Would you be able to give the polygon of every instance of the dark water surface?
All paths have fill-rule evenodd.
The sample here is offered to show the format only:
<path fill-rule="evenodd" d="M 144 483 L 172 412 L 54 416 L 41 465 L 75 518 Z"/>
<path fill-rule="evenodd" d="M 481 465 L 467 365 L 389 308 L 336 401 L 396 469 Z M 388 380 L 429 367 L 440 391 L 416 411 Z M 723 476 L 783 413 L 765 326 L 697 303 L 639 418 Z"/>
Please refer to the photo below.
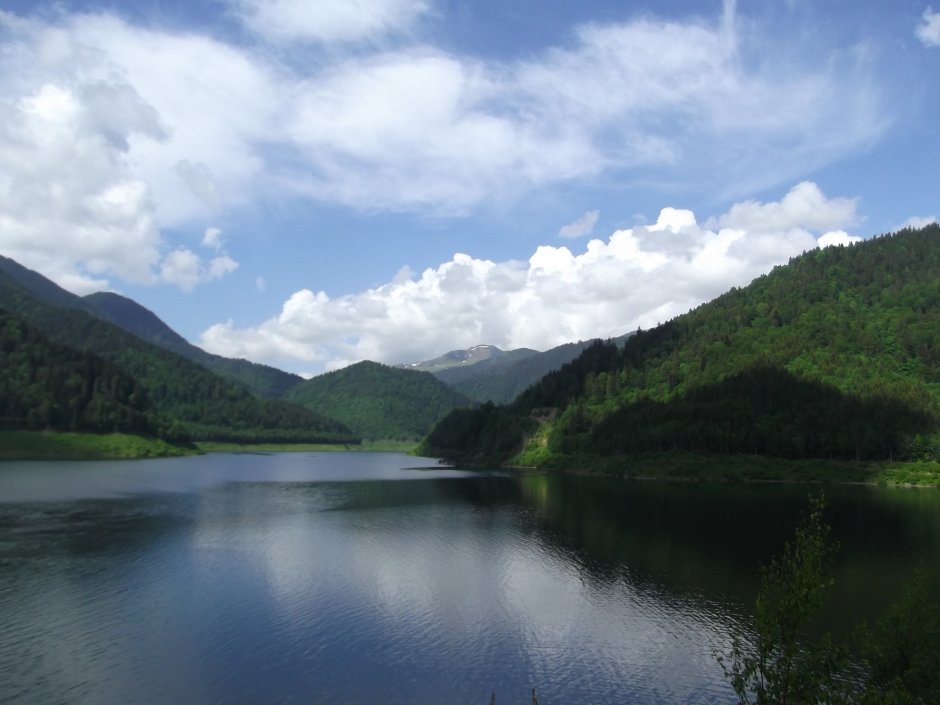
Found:
<path fill-rule="evenodd" d="M 332 703 L 461 703 L 485 705 L 495 690 L 498 704 L 526 703 L 534 686 L 542 704 L 733 702 L 713 653 L 729 645 L 731 632 L 748 614 L 757 586 L 757 569 L 790 535 L 809 491 L 804 486 L 695 486 L 572 477 L 487 475 L 437 468 L 433 462 L 390 453 L 302 453 L 265 455 L 212 455 L 149 462 L 0 463 L 0 703 Z M 825 489 L 831 522 L 841 545 L 825 627 L 843 631 L 895 598 L 916 566 L 923 565 L 936 591 L 940 553 L 940 491 L 831 486 Z"/>

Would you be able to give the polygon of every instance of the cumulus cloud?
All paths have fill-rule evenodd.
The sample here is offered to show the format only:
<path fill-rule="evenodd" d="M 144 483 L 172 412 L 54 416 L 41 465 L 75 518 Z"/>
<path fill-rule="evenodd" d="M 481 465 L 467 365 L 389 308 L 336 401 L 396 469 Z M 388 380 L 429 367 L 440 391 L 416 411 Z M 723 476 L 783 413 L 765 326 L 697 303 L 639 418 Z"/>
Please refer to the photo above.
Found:
<path fill-rule="evenodd" d="M 927 47 L 940 47 L 940 12 L 934 12 L 930 6 L 923 13 L 921 22 L 916 28 L 915 33 L 918 39 Z"/>
<path fill-rule="evenodd" d="M 0 57 L 0 236 L 0 250 L 78 294 L 109 287 L 111 276 L 137 283 L 173 282 L 190 289 L 192 282 L 215 278 L 233 269 L 235 262 L 226 256 L 196 268 L 184 248 L 164 256 L 168 248 L 160 227 L 184 222 L 205 210 L 203 202 L 214 198 L 207 170 L 199 159 L 207 152 L 222 154 L 229 148 L 235 150 L 220 162 L 229 168 L 246 149 L 224 139 L 223 121 L 239 122 L 239 115 L 217 115 L 216 120 L 190 120 L 189 110 L 207 107 L 200 100 L 213 90 L 194 84 L 197 74 L 212 83 L 214 72 L 228 76 L 224 53 L 205 48 L 212 42 L 194 38 L 176 38 L 133 28 L 107 15 L 68 17 L 62 27 L 0 13 L 0 28 L 5 50 Z M 191 91 L 180 93 L 181 62 L 194 60 L 185 70 Z M 172 57 L 175 47 L 184 53 L 160 65 L 153 57 Z M 180 154 L 192 155 L 194 162 L 174 157 Z M 243 80 L 236 70 L 231 80 Z"/>
<path fill-rule="evenodd" d="M 239 265 L 224 249 L 224 242 L 220 228 L 210 227 L 205 232 L 200 245 L 217 253 L 208 262 L 188 248 L 180 247 L 165 255 L 160 268 L 160 279 L 164 282 L 177 285 L 184 291 L 188 292 L 194 289 L 197 285 L 218 279 L 236 270 Z"/>
<path fill-rule="evenodd" d="M 844 246 L 853 244 L 862 240 L 860 237 L 850 235 L 844 231 L 840 230 L 826 233 L 819 237 L 817 245 L 821 248 L 832 246 Z"/>
<path fill-rule="evenodd" d="M 764 232 L 785 231 L 795 227 L 807 227 L 816 230 L 822 230 L 855 224 L 856 199 L 843 198 L 827 198 L 815 183 L 804 181 L 793 187 L 781 201 L 766 204 L 751 200 L 736 204 L 724 215 L 718 221 L 720 227 L 738 228 L 754 232 Z"/>
<path fill-rule="evenodd" d="M 558 235 L 563 238 L 578 238 L 592 233 L 599 217 L 599 210 L 595 210 L 586 212 L 572 223 L 562 226 L 559 231 Z"/>
<path fill-rule="evenodd" d="M 129 85 L 116 81 L 108 86 L 97 81 L 70 87 L 45 82 L 20 94 L 0 99 L 0 246 L 6 254 L 29 266 L 38 268 L 75 291 L 85 293 L 98 287 L 109 274 L 136 280 L 148 280 L 152 267 L 159 259 L 159 232 L 154 220 L 154 203 L 148 186 L 124 167 L 129 141 L 138 136 L 158 141 L 164 134 L 154 114 Z M 110 108 L 125 116 L 124 127 L 107 115 Z"/>
<path fill-rule="evenodd" d="M 298 361 L 330 369 L 364 359 L 393 363 L 414 361 L 452 349 L 486 342 L 505 348 L 528 347 L 543 349 L 574 340 L 613 336 L 662 322 L 722 293 L 733 285 L 742 285 L 791 257 L 814 247 L 848 243 L 858 239 L 839 229 L 857 221 L 854 200 L 825 197 L 814 184 L 801 184 L 777 203 L 735 205 L 726 215 L 709 222 L 733 222 L 713 228 L 700 225 L 691 211 L 665 207 L 654 225 L 615 231 L 606 240 L 592 239 L 577 253 L 567 247 L 539 246 L 527 261 L 494 262 L 459 253 L 447 262 L 416 275 L 405 267 L 389 283 L 355 294 L 333 298 L 325 292 L 304 289 L 292 294 L 276 316 L 254 327 L 238 328 L 230 321 L 211 326 L 201 335 L 201 345 L 212 352 L 262 361 Z M 812 193 L 814 202 L 830 216 L 823 218 L 800 208 L 794 193 Z M 741 214 L 752 213 L 750 222 Z M 754 229 L 742 227 L 752 221 Z"/>
<path fill-rule="evenodd" d="M 197 254 L 186 248 L 180 248 L 166 255 L 161 266 L 161 278 L 165 281 L 175 284 L 185 291 L 190 291 L 199 283 L 203 266 L 200 258 Z"/>
<path fill-rule="evenodd" d="M 160 277 L 162 281 L 176 285 L 186 292 L 193 290 L 197 285 L 219 278 L 237 269 L 238 263 L 224 253 L 212 258 L 207 264 L 200 256 L 189 249 L 180 247 L 166 255 L 161 264 L 160 271 Z"/>
<path fill-rule="evenodd" d="M 375 38 L 385 34 L 400 32 L 408 28 L 415 20 L 429 11 L 430 7 L 426 0 L 232 0 L 232 5 L 236 14 L 248 28 L 270 41 L 279 42 L 307 41 L 321 43 L 347 42 Z"/>

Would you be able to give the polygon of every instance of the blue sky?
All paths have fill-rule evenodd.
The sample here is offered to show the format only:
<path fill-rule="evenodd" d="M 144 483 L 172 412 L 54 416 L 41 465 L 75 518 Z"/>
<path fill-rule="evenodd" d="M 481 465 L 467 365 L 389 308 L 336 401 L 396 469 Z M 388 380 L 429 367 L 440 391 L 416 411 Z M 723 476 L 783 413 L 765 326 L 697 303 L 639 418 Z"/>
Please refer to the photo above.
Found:
<path fill-rule="evenodd" d="M 405 363 L 480 343 L 539 348 L 656 325 L 813 247 L 850 242 L 938 216 L 940 11 L 910 0 L 819 0 L 590 2 L 455 0 L 238 0 L 41 3 L 0 1 L 0 251 L 80 294 L 109 288 L 137 299 L 189 339 L 214 352 L 312 374 L 363 359 Z"/>

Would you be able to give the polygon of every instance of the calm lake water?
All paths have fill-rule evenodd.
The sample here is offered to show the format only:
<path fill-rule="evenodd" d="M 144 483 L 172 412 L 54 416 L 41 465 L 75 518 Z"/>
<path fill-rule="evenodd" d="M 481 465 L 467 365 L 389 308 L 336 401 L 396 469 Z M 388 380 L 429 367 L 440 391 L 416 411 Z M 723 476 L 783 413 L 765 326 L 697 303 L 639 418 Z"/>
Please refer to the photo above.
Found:
<path fill-rule="evenodd" d="M 0 703 L 195 703 L 466 704 L 527 703 L 533 686 L 542 704 L 734 702 L 713 654 L 728 647 L 731 633 L 748 616 L 757 586 L 757 567 L 786 541 L 806 503 L 806 486 L 680 485 L 587 478 L 480 474 L 439 468 L 434 462 L 390 453 L 218 455 L 147 462 L 0 463 Z M 828 487 L 828 517 L 841 544 L 834 588 L 825 627 L 845 630 L 895 597 L 918 564 L 928 572 L 933 590 L 940 588 L 940 491 Z"/>

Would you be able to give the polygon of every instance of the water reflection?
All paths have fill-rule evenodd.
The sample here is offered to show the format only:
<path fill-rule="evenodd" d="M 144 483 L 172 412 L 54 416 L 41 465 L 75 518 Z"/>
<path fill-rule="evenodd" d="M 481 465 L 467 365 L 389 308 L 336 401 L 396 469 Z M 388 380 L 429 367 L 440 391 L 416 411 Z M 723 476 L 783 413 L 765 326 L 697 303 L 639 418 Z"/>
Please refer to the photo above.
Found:
<path fill-rule="evenodd" d="M 225 457 L 205 460 L 206 476 L 189 458 L 181 469 L 162 466 L 157 493 L 151 468 L 130 479 L 108 466 L 112 479 L 99 481 L 93 499 L 81 488 L 69 499 L 61 488 L 43 491 L 47 500 L 0 503 L 0 702 L 283 703 L 487 702 L 494 690 L 500 702 L 524 702 L 530 687 L 538 687 L 543 702 L 732 702 L 712 652 L 728 644 L 730 627 L 747 614 L 756 587 L 757 567 L 788 537 L 806 501 L 805 487 L 663 485 L 576 477 L 479 475 L 442 470 L 404 471 L 415 459 L 376 453 L 359 468 L 349 457 Z M 897 593 L 900 580 L 921 560 L 934 564 L 940 542 L 940 501 L 935 493 L 827 487 L 831 522 L 843 545 L 837 570 L 839 591 L 827 619 L 835 626 L 880 607 Z"/>

